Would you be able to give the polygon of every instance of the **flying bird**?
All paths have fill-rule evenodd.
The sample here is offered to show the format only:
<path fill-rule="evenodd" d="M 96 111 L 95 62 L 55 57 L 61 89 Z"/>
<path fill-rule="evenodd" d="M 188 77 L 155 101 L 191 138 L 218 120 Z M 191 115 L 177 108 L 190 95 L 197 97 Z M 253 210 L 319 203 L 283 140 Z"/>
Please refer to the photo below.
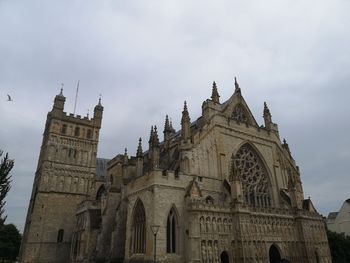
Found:
<path fill-rule="evenodd" d="M 13 101 L 13 100 L 9 94 L 7 94 L 8 99 L 6 100 L 9 101 Z"/>

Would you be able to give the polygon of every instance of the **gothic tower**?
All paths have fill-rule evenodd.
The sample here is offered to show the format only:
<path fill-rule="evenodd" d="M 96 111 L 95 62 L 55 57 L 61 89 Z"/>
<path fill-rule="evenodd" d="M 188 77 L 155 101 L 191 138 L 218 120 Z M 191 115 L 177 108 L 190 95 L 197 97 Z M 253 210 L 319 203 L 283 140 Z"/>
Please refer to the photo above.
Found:
<path fill-rule="evenodd" d="M 31 197 L 28 209 L 20 254 L 20 262 L 37 263 L 65 263 L 69 262 L 72 232 L 75 226 L 75 216 L 77 204 L 90 197 L 94 190 L 94 179 L 96 168 L 96 157 L 103 110 L 100 99 L 94 110 L 93 118 L 77 116 L 64 112 L 65 99 L 62 90 L 55 98 L 52 110 L 48 113 L 40 153 L 38 164 L 34 180 Z"/>

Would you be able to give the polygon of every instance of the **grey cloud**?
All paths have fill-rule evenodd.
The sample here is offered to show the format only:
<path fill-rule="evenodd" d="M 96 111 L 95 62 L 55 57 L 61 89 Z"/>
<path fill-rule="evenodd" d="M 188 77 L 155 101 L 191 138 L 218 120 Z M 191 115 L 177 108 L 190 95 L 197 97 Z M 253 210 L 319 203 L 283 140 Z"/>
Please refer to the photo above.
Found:
<path fill-rule="evenodd" d="M 212 80 L 217 81 L 222 101 L 228 99 L 233 91 L 233 77 L 238 76 L 243 94 L 258 122 L 262 123 L 262 110 L 263 100 L 268 102 L 275 122 L 279 124 L 281 137 L 287 138 L 295 158 L 301 169 L 306 197 L 310 195 L 322 213 L 337 210 L 348 194 L 347 165 L 350 161 L 348 132 L 350 124 L 347 120 L 349 112 L 348 99 L 350 95 L 349 83 L 350 55 L 348 51 L 350 35 L 348 10 L 350 6 L 348 1 L 287 1 L 203 1 L 199 2 L 183 1 L 63 1 L 51 2 L 36 0 L 28 2 L 4 0 L 0 2 L 0 124 L 0 147 L 11 154 L 17 161 L 13 172 L 14 184 L 7 203 L 8 220 L 23 225 L 40 146 L 47 111 L 51 109 L 54 96 L 59 92 L 60 83 L 64 82 L 64 93 L 67 97 L 66 111 L 73 112 L 76 83 L 80 79 L 80 88 L 77 113 L 85 116 L 89 108 L 90 116 L 101 92 L 105 109 L 98 155 L 109 158 L 128 147 L 130 155 L 135 153 L 138 137 L 142 137 L 146 148 L 150 126 L 156 124 L 162 130 L 165 114 L 170 114 L 175 126 L 179 128 L 183 101 L 187 100 L 192 121 L 200 115 L 202 102 L 210 96 Z M 12 104 L 5 102 L 7 93 L 12 94 L 15 100 Z"/>

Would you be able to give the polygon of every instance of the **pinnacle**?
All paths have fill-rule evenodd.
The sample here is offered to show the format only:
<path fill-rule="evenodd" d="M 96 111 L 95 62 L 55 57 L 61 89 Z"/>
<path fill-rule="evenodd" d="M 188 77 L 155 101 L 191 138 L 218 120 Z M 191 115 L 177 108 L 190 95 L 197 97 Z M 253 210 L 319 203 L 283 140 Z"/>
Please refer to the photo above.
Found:
<path fill-rule="evenodd" d="M 218 93 L 216 82 L 215 81 L 213 82 L 212 93 L 211 98 L 213 102 L 218 103 L 219 103 L 219 97 L 220 97 Z"/>
<path fill-rule="evenodd" d="M 142 149 L 142 140 L 140 136 L 139 141 L 137 149 L 137 153 L 136 156 L 138 157 L 142 157 L 143 150 Z"/>
<path fill-rule="evenodd" d="M 237 79 L 235 76 L 235 84 L 234 82 L 235 88 L 235 92 L 239 92 L 240 94 L 241 90 L 240 87 L 237 81 Z"/>
<path fill-rule="evenodd" d="M 264 116 L 267 115 L 271 115 L 270 112 L 269 108 L 268 107 L 266 102 L 264 102 L 264 112 L 263 110 Z"/>
<path fill-rule="evenodd" d="M 169 119 L 168 115 L 166 115 L 164 129 L 164 133 L 170 131 L 171 131 L 170 122 L 169 124 Z"/>

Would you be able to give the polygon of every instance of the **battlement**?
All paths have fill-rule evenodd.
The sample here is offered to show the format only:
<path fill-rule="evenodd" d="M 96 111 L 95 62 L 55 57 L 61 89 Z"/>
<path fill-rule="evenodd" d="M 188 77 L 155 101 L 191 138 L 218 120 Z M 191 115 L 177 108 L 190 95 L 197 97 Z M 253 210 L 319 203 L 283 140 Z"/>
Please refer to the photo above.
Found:
<path fill-rule="evenodd" d="M 87 116 L 82 117 L 81 115 L 75 115 L 72 113 L 63 112 L 63 114 L 61 120 L 64 121 L 75 123 L 88 126 L 93 126 L 94 124 L 94 119 Z"/>

